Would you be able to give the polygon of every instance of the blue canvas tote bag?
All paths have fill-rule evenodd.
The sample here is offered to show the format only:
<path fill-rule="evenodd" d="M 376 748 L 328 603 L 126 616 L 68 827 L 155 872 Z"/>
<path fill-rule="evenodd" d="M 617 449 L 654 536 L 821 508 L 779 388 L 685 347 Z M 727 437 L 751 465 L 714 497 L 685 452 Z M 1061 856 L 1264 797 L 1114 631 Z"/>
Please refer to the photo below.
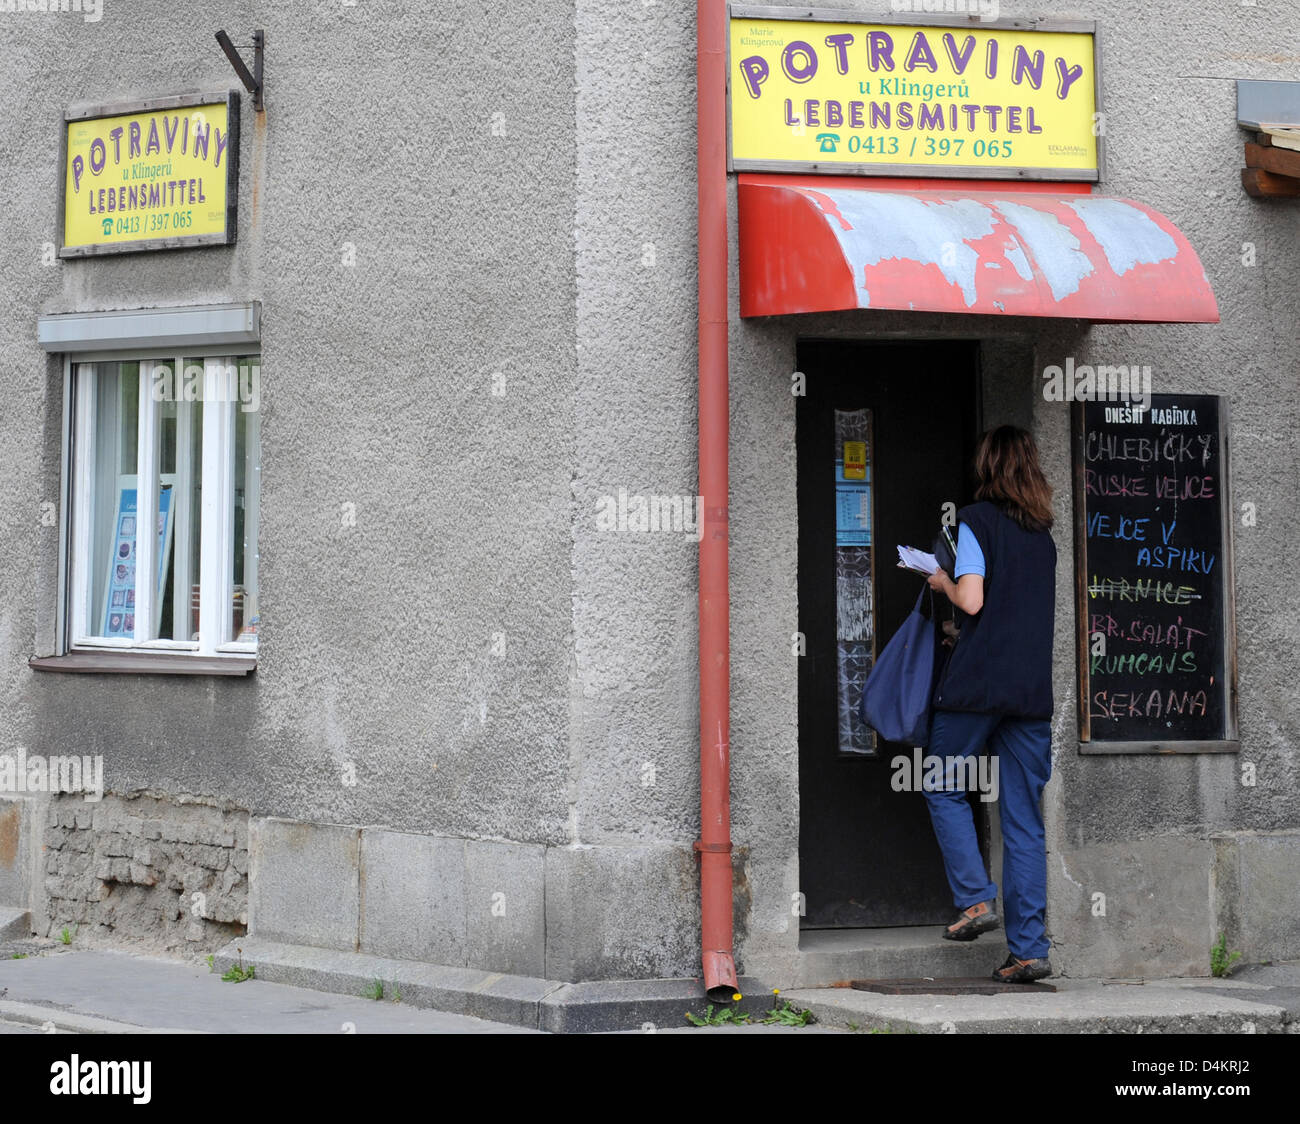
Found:
<path fill-rule="evenodd" d="M 859 713 L 865 723 L 871 726 L 885 740 L 922 747 L 928 744 L 931 724 L 931 699 L 936 661 L 935 625 L 921 611 L 922 598 L 931 591 L 927 584 L 918 596 L 916 605 L 896 634 L 892 637 L 875 663 L 864 687 Z"/>

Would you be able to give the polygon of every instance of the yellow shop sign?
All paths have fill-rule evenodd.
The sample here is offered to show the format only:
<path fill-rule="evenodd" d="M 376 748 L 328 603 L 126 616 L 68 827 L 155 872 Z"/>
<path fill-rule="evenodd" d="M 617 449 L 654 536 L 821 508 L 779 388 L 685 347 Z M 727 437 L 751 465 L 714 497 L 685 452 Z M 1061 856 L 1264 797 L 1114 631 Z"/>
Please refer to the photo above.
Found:
<path fill-rule="evenodd" d="M 61 256 L 68 257 L 234 242 L 238 175 L 238 95 L 232 92 L 217 99 L 188 96 L 110 107 L 94 114 L 69 116 L 66 121 Z"/>
<path fill-rule="evenodd" d="M 1093 24 L 1043 22 L 1031 30 L 953 20 L 929 25 L 800 18 L 744 15 L 746 9 L 733 5 L 730 26 L 729 88 L 731 163 L 734 170 L 1078 180 L 1099 180 L 1100 125 Z"/>

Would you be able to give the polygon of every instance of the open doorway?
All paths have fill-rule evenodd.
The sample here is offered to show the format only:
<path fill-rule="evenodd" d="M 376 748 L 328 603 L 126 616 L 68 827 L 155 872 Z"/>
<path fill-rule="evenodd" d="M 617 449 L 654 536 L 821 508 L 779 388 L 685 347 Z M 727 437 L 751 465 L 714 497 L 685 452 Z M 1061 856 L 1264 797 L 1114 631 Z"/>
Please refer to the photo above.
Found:
<path fill-rule="evenodd" d="M 959 507 L 972 500 L 971 461 L 981 426 L 980 354 L 977 341 L 876 343 L 809 339 L 798 345 L 798 369 L 806 375 L 805 394 L 796 400 L 799 533 L 799 619 L 806 646 L 799 672 L 800 888 L 805 898 L 804 928 L 889 927 L 947 923 L 954 909 L 922 793 L 893 790 L 891 760 L 913 748 L 881 740 L 856 717 L 861 685 L 873 660 L 911 611 L 925 579 L 896 567 L 896 543 L 930 550 L 947 502 Z M 988 845 L 988 805 L 976 802 L 976 821 L 986 856 Z"/>

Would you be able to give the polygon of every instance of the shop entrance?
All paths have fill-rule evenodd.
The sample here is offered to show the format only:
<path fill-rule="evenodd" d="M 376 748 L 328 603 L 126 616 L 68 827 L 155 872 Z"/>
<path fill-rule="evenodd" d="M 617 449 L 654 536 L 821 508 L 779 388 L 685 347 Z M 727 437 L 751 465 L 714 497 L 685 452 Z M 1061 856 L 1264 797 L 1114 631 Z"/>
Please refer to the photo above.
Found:
<path fill-rule="evenodd" d="M 981 424 L 978 343 L 968 341 L 879 343 L 808 340 L 798 345 L 798 369 L 806 375 L 805 394 L 796 399 L 799 532 L 799 620 L 807 650 L 799 661 L 800 827 L 800 889 L 804 896 L 803 928 L 880 927 L 943 924 L 954 910 L 922 793 L 892 788 L 895 756 L 912 757 L 912 748 L 880 740 L 856 718 L 861 686 L 871 662 L 911 611 L 925 579 L 896 567 L 898 543 L 930 550 L 947 502 L 959 507 L 972 500 L 970 465 Z M 988 805 L 975 802 L 977 822 L 987 855 Z"/>

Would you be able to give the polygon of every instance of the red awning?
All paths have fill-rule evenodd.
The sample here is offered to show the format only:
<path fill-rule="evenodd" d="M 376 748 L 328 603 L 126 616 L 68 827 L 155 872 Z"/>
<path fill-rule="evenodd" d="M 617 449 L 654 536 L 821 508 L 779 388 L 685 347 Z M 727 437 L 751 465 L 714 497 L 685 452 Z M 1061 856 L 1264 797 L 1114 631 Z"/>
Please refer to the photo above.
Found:
<path fill-rule="evenodd" d="M 753 316 L 861 308 L 1150 322 L 1219 322 L 1217 304 L 1199 258 L 1181 232 L 1159 212 L 1131 200 L 1091 194 L 1087 185 L 903 180 L 745 174 L 739 175 L 740 315 Z"/>

